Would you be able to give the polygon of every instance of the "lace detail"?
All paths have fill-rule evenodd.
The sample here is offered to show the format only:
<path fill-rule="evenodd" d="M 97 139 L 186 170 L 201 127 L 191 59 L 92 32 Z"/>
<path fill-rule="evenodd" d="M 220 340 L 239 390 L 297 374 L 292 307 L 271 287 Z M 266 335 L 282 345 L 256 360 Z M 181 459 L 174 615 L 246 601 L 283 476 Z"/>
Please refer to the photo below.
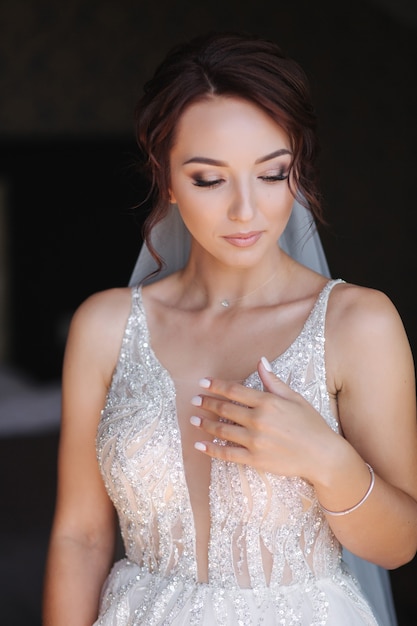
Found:
<path fill-rule="evenodd" d="M 259 472 L 248 466 L 212 460 L 210 490 L 211 530 L 208 557 L 209 583 L 198 583 L 194 523 L 183 463 L 180 432 L 177 419 L 175 385 L 152 351 L 140 287 L 132 289 L 132 310 L 127 323 L 118 360 L 97 432 L 97 455 L 106 488 L 118 512 L 127 557 L 114 565 L 103 591 L 100 616 L 95 625 L 236 625 L 249 626 L 257 624 L 295 626 L 377 624 L 351 575 L 345 571 L 341 559 L 341 549 L 320 509 L 312 486 L 301 478 L 290 478 Z M 319 296 L 301 332 L 288 349 L 272 362 L 273 370 L 317 409 L 332 429 L 339 432 L 339 425 L 331 410 L 326 384 L 325 360 L 325 316 L 329 292 L 341 280 L 329 281 Z M 255 371 L 244 381 L 247 386 L 262 390 L 259 375 Z"/>

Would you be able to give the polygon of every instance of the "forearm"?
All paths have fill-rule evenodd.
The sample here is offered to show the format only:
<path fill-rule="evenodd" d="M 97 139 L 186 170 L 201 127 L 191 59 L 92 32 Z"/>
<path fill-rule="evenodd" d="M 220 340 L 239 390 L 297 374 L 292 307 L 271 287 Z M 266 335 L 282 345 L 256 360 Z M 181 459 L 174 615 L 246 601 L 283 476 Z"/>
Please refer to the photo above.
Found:
<path fill-rule="evenodd" d="M 91 626 L 97 618 L 100 594 L 103 583 L 110 567 L 112 551 L 99 545 L 88 546 L 71 538 L 59 537 L 51 540 L 45 575 L 43 606 L 43 626 Z"/>
<path fill-rule="evenodd" d="M 336 515 L 326 514 L 329 523 L 338 540 L 352 552 L 367 560 L 374 562 L 388 569 L 399 567 L 413 558 L 417 549 L 417 502 L 408 494 L 385 481 L 374 471 L 374 485 L 369 495 L 359 507 L 344 515 Z M 360 502 L 369 489 L 372 477 L 365 463 L 356 452 L 347 450 L 343 453 L 339 448 L 336 462 L 333 463 L 331 470 L 323 472 L 321 479 L 315 485 L 319 502 L 330 511 L 339 512 L 353 507 Z"/>

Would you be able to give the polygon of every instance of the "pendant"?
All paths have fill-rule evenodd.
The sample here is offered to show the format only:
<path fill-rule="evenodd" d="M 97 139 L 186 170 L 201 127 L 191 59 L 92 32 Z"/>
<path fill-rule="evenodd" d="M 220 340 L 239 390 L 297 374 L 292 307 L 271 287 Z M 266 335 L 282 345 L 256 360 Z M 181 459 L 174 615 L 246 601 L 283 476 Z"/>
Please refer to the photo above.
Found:
<path fill-rule="evenodd" d="M 227 299 L 223 299 L 225 300 L 222 300 L 220 304 L 222 304 L 220 305 L 226 308 L 228 308 L 230 304 L 228 300 Z"/>

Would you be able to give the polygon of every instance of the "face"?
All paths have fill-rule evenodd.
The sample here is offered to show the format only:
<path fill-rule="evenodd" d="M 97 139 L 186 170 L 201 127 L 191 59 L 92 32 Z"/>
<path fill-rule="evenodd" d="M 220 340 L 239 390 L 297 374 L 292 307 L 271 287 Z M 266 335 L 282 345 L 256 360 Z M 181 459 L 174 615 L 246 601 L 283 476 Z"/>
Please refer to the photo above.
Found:
<path fill-rule="evenodd" d="M 294 198 L 288 186 L 292 156 L 289 137 L 266 113 L 255 105 L 242 99 L 216 96 L 190 106 L 183 114 L 178 123 L 175 143 L 170 155 L 171 185 L 171 201 L 177 203 L 184 222 L 191 234 L 193 242 L 193 250 L 210 256 L 225 264 L 238 267 L 249 267 L 270 255 L 277 255 L 277 241 L 285 228 L 290 215 Z"/>

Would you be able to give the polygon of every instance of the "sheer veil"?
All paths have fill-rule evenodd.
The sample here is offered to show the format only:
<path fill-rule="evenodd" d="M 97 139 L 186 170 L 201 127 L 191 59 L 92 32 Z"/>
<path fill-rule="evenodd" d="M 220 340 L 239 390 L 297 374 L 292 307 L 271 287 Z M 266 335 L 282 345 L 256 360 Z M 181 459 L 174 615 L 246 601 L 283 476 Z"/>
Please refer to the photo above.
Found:
<path fill-rule="evenodd" d="M 176 271 L 184 266 L 188 257 L 190 246 L 190 238 L 183 222 L 175 205 L 171 205 L 167 217 L 157 224 L 152 231 L 152 244 L 164 260 L 165 265 L 159 274 L 148 281 L 144 279 L 157 268 L 157 264 L 151 255 L 146 245 L 143 245 L 129 282 L 130 286 L 141 283 L 159 279 Z M 309 212 L 299 203 L 295 201 L 288 225 L 279 242 L 282 248 L 289 254 L 298 261 L 329 277 L 330 273 L 320 240 Z"/>
<path fill-rule="evenodd" d="M 190 247 L 190 238 L 183 222 L 175 205 L 171 205 L 169 215 L 156 225 L 152 232 L 152 243 L 166 264 L 158 275 L 147 280 L 148 275 L 158 268 L 145 243 L 142 247 L 129 282 L 130 286 L 154 281 L 172 273 L 183 267 L 187 260 Z M 301 263 L 328 277 L 330 273 L 320 238 L 310 212 L 299 203 L 295 201 L 289 222 L 279 242 L 280 246 L 291 256 Z M 350 553 L 345 548 L 343 552 L 344 560 L 349 568 L 359 581 L 373 608 L 381 626 L 397 626 L 389 575 L 387 571 Z"/>

